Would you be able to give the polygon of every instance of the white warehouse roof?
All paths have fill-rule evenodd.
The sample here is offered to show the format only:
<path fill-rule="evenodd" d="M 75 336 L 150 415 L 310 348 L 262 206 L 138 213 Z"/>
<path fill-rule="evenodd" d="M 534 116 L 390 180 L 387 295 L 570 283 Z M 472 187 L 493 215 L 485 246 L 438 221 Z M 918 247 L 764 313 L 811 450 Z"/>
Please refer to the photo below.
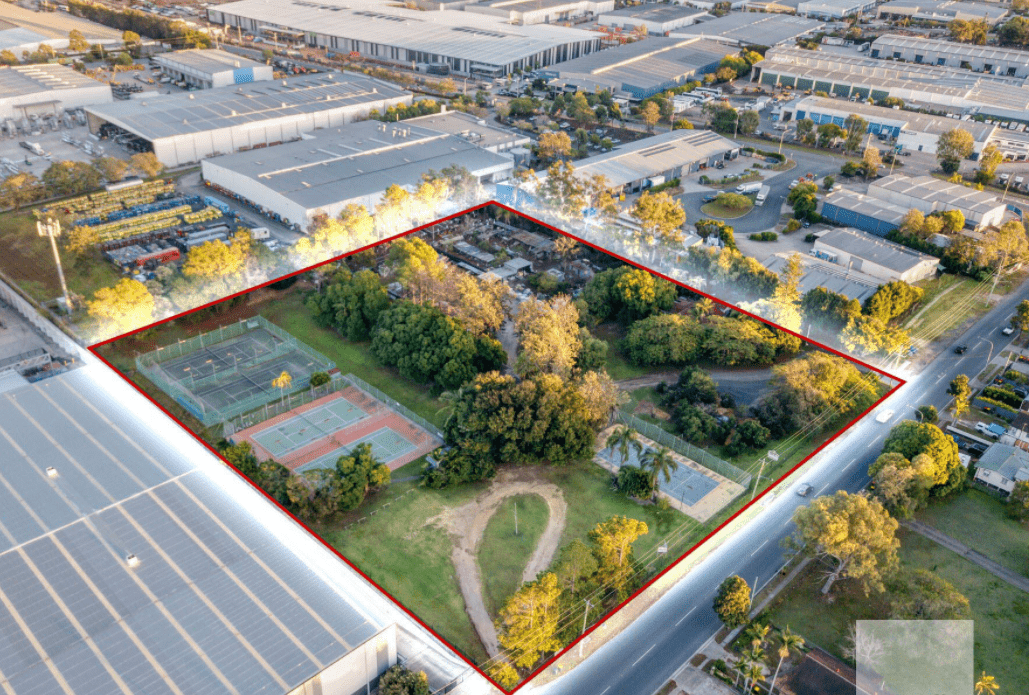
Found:
<path fill-rule="evenodd" d="M 208 75 L 220 72 L 244 68 L 256 68 L 265 67 L 265 63 L 258 62 L 223 50 L 215 49 L 187 49 L 161 54 L 154 56 L 154 60 L 163 66 L 178 67 L 185 67 Z"/>
<path fill-rule="evenodd" d="M 48 92 L 86 88 L 107 87 L 104 83 L 95 80 L 67 66 L 56 64 L 34 64 L 30 65 L 0 66 L 0 100 L 18 96 L 37 94 L 43 95 Z"/>
<path fill-rule="evenodd" d="M 599 174 L 607 178 L 610 186 L 619 187 L 684 165 L 706 160 L 716 156 L 739 148 L 738 144 L 711 131 L 703 130 L 675 130 L 620 146 L 609 152 L 593 156 L 575 163 L 576 176 L 587 177 Z"/>

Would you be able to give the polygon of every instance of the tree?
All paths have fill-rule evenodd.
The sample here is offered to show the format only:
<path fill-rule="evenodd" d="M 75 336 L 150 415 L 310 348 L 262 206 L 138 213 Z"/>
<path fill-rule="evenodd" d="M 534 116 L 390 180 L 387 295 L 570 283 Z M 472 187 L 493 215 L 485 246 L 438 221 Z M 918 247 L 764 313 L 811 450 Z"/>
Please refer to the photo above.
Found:
<path fill-rule="evenodd" d="M 274 388 L 279 388 L 281 397 L 284 397 L 284 390 L 290 388 L 293 380 L 288 371 L 283 371 L 271 381 L 271 386 Z"/>
<path fill-rule="evenodd" d="M 633 543 L 640 537 L 647 534 L 649 530 L 645 522 L 623 516 L 616 516 L 598 524 L 589 534 L 598 563 L 597 577 L 602 585 L 617 593 L 621 600 L 628 595 L 634 571 L 632 561 Z"/>
<path fill-rule="evenodd" d="M 572 148 L 571 140 L 567 134 L 563 132 L 544 132 L 539 136 L 535 151 L 536 156 L 545 162 L 550 162 L 570 155 Z"/>
<path fill-rule="evenodd" d="M 579 582 L 592 576 L 597 569 L 598 565 L 595 557 L 589 546 L 579 539 L 575 539 L 561 551 L 560 557 L 555 567 L 555 571 L 559 579 L 570 591 L 574 595 Z"/>
<path fill-rule="evenodd" d="M 118 335 L 135 328 L 149 324 L 152 320 L 155 307 L 154 299 L 143 283 L 123 277 L 114 287 L 102 288 L 96 291 L 92 300 L 87 302 L 87 314 L 101 323 L 101 332 L 108 335 Z"/>
<path fill-rule="evenodd" d="M 431 695 L 431 690 L 427 676 L 424 672 L 415 672 L 399 665 L 391 666 L 380 678 L 379 685 L 379 695 Z"/>
<path fill-rule="evenodd" d="M 637 431 L 627 426 L 623 425 L 615 429 L 605 442 L 606 447 L 619 454 L 622 467 L 629 461 L 631 451 L 635 451 L 638 460 L 643 452 L 643 447 L 639 440 L 639 436 Z"/>
<path fill-rule="evenodd" d="M 194 247 L 188 252 L 186 260 L 181 268 L 184 276 L 203 282 L 208 282 L 237 275 L 243 270 L 247 258 L 241 246 L 233 243 L 227 244 L 220 240 L 213 240 Z"/>
<path fill-rule="evenodd" d="M 153 152 L 142 152 L 131 156 L 130 161 L 132 168 L 147 178 L 153 178 L 158 176 L 164 171 L 165 167 L 157 158 Z"/>
<path fill-rule="evenodd" d="M 340 495 L 336 506 L 339 511 L 352 511 L 362 503 L 369 491 L 389 485 L 391 475 L 388 467 L 373 457 L 370 443 L 361 443 L 347 454 L 339 457 L 335 465 L 335 472 L 338 477 L 340 489 Z"/>
<path fill-rule="evenodd" d="M 862 160 L 864 168 L 865 179 L 874 177 L 878 175 L 878 171 L 883 165 L 882 159 L 879 149 L 873 146 L 869 146 L 864 150 Z"/>
<path fill-rule="evenodd" d="M 509 658 L 515 666 L 525 669 L 533 667 L 544 654 L 558 651 L 562 645 L 557 633 L 559 629 L 561 588 L 556 575 L 548 572 L 535 581 L 526 584 L 506 601 L 497 619 L 498 641 L 508 652 Z"/>
<path fill-rule="evenodd" d="M 1016 481 L 1010 494 L 1007 501 L 1007 512 L 1010 517 L 1020 521 L 1024 521 L 1029 520 L 1029 481 Z"/>
<path fill-rule="evenodd" d="M 309 234 L 298 241 L 293 247 L 296 254 L 309 263 L 315 263 L 343 251 L 352 250 L 373 243 L 376 239 L 373 219 L 363 204 L 347 204 L 336 218 L 321 216 L 315 218 L 309 230 Z"/>
<path fill-rule="evenodd" d="M 791 632 L 788 625 L 779 632 L 780 645 L 777 652 L 779 658 L 768 693 L 774 693 L 778 675 L 783 662 L 787 658 L 794 652 L 800 653 L 805 643 L 802 637 Z"/>
<path fill-rule="evenodd" d="M 13 52 L 8 49 L 3 49 L 5 50 L 0 51 L 0 64 L 5 65 L 16 65 L 20 62 L 17 57 Z"/>
<path fill-rule="evenodd" d="M 653 102 L 649 102 L 640 110 L 640 118 L 647 127 L 648 132 L 653 132 L 653 128 L 659 120 L 661 115 L 660 110 L 657 104 Z"/>
<path fill-rule="evenodd" d="M 851 114 L 844 120 L 844 128 L 846 131 L 846 138 L 844 144 L 844 149 L 848 152 L 856 152 L 867 132 L 869 125 L 868 121 L 856 114 Z"/>
<path fill-rule="evenodd" d="M 713 608 L 721 621 L 728 629 L 735 629 L 748 623 L 751 606 L 751 589 L 745 580 L 737 575 L 733 575 L 722 581 L 715 598 Z"/>
<path fill-rule="evenodd" d="M 985 146 L 979 156 L 975 179 L 977 183 L 988 184 L 994 180 L 997 167 L 1004 161 L 1004 155 L 994 144 L 990 143 Z"/>
<path fill-rule="evenodd" d="M 515 326 L 519 339 L 519 351 L 516 362 L 516 368 L 519 374 L 553 373 L 567 379 L 575 366 L 582 347 L 582 335 L 578 324 L 579 313 L 569 296 L 561 295 L 547 303 L 536 299 L 527 300 L 521 303 L 515 321 Z"/>
<path fill-rule="evenodd" d="M 802 220 L 811 217 L 815 212 L 817 208 L 817 186 L 812 183 L 801 183 L 795 187 L 787 194 L 787 202 L 793 209 L 793 215 L 795 219 Z"/>
<path fill-rule="evenodd" d="M 108 182 L 116 182 L 121 180 L 124 176 L 129 167 L 129 163 L 122 159 L 114 157 L 99 157 L 93 160 L 92 165 Z"/>
<path fill-rule="evenodd" d="M 830 122 L 819 125 L 817 129 L 818 137 L 818 147 L 829 147 L 835 140 L 843 138 L 846 134 L 844 130 L 837 124 Z"/>
<path fill-rule="evenodd" d="M 954 586 L 934 573 L 924 569 L 904 570 L 889 582 L 890 620 L 967 620 L 972 617 L 969 602 Z"/>
<path fill-rule="evenodd" d="M 662 447 L 656 451 L 652 450 L 647 451 L 643 458 L 642 462 L 650 471 L 652 481 L 652 485 L 655 491 L 659 490 L 658 476 L 663 476 L 666 483 L 671 481 L 672 474 L 679 469 L 679 464 L 669 449 L 665 447 Z"/>
<path fill-rule="evenodd" d="M 979 20 L 964 20 L 958 19 L 951 22 L 948 26 L 951 36 L 954 40 L 963 43 L 970 43 L 976 45 L 985 45 L 991 27 L 985 19 Z"/>
<path fill-rule="evenodd" d="M 796 136 L 797 140 L 806 143 L 813 142 L 815 125 L 814 121 L 808 117 L 797 121 L 797 132 Z"/>
<path fill-rule="evenodd" d="M 995 677 L 988 675 L 983 671 L 975 683 L 975 695 L 994 695 L 1000 688 L 996 681 Z"/>
<path fill-rule="evenodd" d="M 141 42 L 141 38 L 139 34 L 130 30 L 125 30 L 122 35 L 122 41 L 126 50 L 130 50 Z"/>
<path fill-rule="evenodd" d="M 935 425 L 927 423 L 917 423 L 911 420 L 906 420 L 893 427 L 883 446 L 883 454 L 898 453 L 920 469 L 920 475 L 925 475 L 932 496 L 943 496 L 960 487 L 965 481 L 965 471 L 960 461 L 956 442 Z M 925 459 L 918 458 L 923 454 L 929 458 Z"/>
<path fill-rule="evenodd" d="M 821 591 L 828 594 L 834 581 L 846 578 L 858 580 L 867 595 L 872 590 L 883 592 L 885 578 L 889 576 L 897 565 L 899 542 L 895 536 L 898 525 L 881 504 L 862 495 L 852 495 L 842 490 L 834 495 L 816 498 L 806 507 L 797 508 L 793 518 L 797 531 L 795 542 L 806 553 L 814 557 L 822 556 L 831 558 L 836 563 Z"/>
<path fill-rule="evenodd" d="M 307 305 L 316 321 L 322 325 L 336 329 L 350 341 L 368 340 L 381 313 L 389 307 L 390 299 L 376 272 L 366 269 L 353 273 L 348 268 L 340 268 L 322 288 L 320 292 L 311 296 L 307 301 Z"/>
<path fill-rule="evenodd" d="M 687 219 L 680 200 L 663 191 L 655 194 L 646 191 L 637 198 L 630 214 L 640 227 L 640 236 L 642 241 L 651 246 L 658 240 L 668 244 L 682 241 L 684 236 L 682 230 Z"/>
<path fill-rule="evenodd" d="M 83 52 L 89 50 L 90 45 L 83 35 L 82 32 L 77 29 L 72 29 L 68 35 L 68 50 L 75 52 Z"/>
<path fill-rule="evenodd" d="M 974 138 L 968 131 L 961 128 L 955 128 L 944 133 L 939 137 L 937 147 L 937 158 L 942 170 L 949 175 L 957 172 L 961 161 L 972 154 L 974 146 Z"/>
<path fill-rule="evenodd" d="M 25 204 L 36 200 L 41 196 L 43 189 L 38 178 L 32 174 L 27 172 L 10 175 L 0 182 L 0 204 L 6 207 L 10 207 L 17 211 Z"/>
<path fill-rule="evenodd" d="M 960 373 L 956 378 L 951 381 L 947 393 L 955 398 L 952 406 L 952 410 L 956 418 L 960 418 L 964 413 L 969 411 L 972 392 L 969 382 L 969 376 Z"/>
<path fill-rule="evenodd" d="M 450 78 L 445 78 L 437 83 L 437 88 L 440 93 L 445 94 L 454 94 L 457 90 L 456 84 L 454 80 Z"/>
<path fill-rule="evenodd" d="M 1004 24 L 999 27 L 997 31 L 999 41 L 1002 45 L 1022 47 L 1023 48 L 1029 46 L 1029 21 L 1024 17 L 1013 17 Z M 1021 2 L 1021 0 L 1015 0 L 1015 2 Z"/>
<path fill-rule="evenodd" d="M 61 195 L 76 195 L 92 191 L 100 187 L 102 177 L 99 171 L 86 162 L 74 161 L 59 161 L 51 164 L 43 173 L 41 179 L 48 191 Z"/>
<path fill-rule="evenodd" d="M 653 476 L 641 466 L 633 465 L 623 465 L 617 470 L 616 481 L 617 489 L 628 495 L 640 500 L 647 500 L 652 498 L 655 492 Z"/>
<path fill-rule="evenodd" d="M 747 110 L 740 113 L 739 120 L 739 132 L 743 134 L 752 134 L 760 127 L 760 117 L 757 111 Z"/>
<path fill-rule="evenodd" d="M 753 204 L 749 197 L 731 192 L 723 192 L 718 194 L 716 201 L 718 205 L 730 210 L 745 210 L 750 208 Z"/>
<path fill-rule="evenodd" d="M 310 376 L 309 380 L 310 386 L 315 387 L 321 386 L 330 382 L 332 377 L 326 372 L 313 372 Z"/>
<path fill-rule="evenodd" d="M 722 133 L 735 133 L 738 128 L 739 122 L 739 113 L 725 102 L 713 102 L 704 106 L 704 111 L 709 114 L 711 128 Z"/>
<path fill-rule="evenodd" d="M 1015 312 L 1010 321 L 1011 326 L 1017 330 L 1024 331 L 1029 331 L 1029 300 L 1022 300 L 1016 308 Z"/>

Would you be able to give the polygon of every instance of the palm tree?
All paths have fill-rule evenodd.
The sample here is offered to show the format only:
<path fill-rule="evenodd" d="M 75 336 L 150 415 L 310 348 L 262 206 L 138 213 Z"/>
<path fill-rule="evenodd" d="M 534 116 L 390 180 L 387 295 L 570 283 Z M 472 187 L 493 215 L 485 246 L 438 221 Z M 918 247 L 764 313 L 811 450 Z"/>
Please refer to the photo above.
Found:
<path fill-rule="evenodd" d="M 652 485 L 656 492 L 658 489 L 658 475 L 662 474 L 666 483 L 670 482 L 672 475 L 679 467 L 679 463 L 675 459 L 671 452 L 668 448 L 662 447 L 657 451 L 650 450 L 645 454 L 643 462 L 651 471 Z"/>
<path fill-rule="evenodd" d="M 993 676 L 987 675 L 984 670 L 975 684 L 975 695 L 992 695 L 998 691 L 1000 687 Z"/>
<path fill-rule="evenodd" d="M 744 675 L 750 668 L 753 665 L 748 656 L 745 654 L 738 657 L 734 666 L 737 673 L 737 677 L 735 683 L 738 687 L 739 681 L 739 676 Z"/>
<path fill-rule="evenodd" d="M 758 647 L 763 646 L 770 631 L 770 626 L 755 622 L 748 627 L 744 634 L 744 638 L 750 641 L 751 647 Z"/>
<path fill-rule="evenodd" d="M 780 645 L 778 651 L 779 661 L 777 665 L 769 691 L 770 695 L 774 692 L 776 682 L 779 671 L 784 660 L 789 657 L 790 653 L 795 651 L 799 653 L 804 644 L 803 638 L 791 632 L 788 625 L 779 633 Z"/>
<path fill-rule="evenodd" d="M 746 681 L 744 689 L 745 692 L 750 693 L 751 692 L 750 688 L 752 684 L 755 684 L 764 677 L 764 670 L 762 664 L 754 660 L 744 674 L 746 678 Z"/>
<path fill-rule="evenodd" d="M 628 461 L 631 449 L 635 449 L 638 457 L 642 450 L 642 446 L 639 440 L 638 434 L 634 429 L 623 425 L 615 430 L 608 438 L 606 442 L 607 448 L 619 453 L 623 466 Z"/>
<path fill-rule="evenodd" d="M 693 310 L 694 318 L 701 319 L 713 312 L 715 307 L 713 300 L 703 297 L 694 304 Z"/>
<path fill-rule="evenodd" d="M 292 383 L 292 377 L 287 371 L 283 371 L 279 376 L 272 380 L 271 385 L 280 389 L 280 397 L 284 404 L 284 389 L 290 387 Z"/>

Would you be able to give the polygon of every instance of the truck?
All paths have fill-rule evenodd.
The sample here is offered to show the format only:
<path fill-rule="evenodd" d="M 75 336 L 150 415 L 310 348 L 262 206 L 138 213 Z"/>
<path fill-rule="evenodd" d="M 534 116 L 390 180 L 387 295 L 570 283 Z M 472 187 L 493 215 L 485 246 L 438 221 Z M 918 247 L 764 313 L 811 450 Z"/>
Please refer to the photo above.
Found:
<path fill-rule="evenodd" d="M 666 181 L 666 177 L 663 175 L 656 175 L 647 179 L 646 183 L 645 188 L 650 188 L 664 184 Z"/>
<path fill-rule="evenodd" d="M 762 206 L 766 200 L 768 195 L 770 191 L 770 186 L 766 185 L 762 185 L 755 198 L 755 205 Z"/>
<path fill-rule="evenodd" d="M 36 155 L 43 156 L 45 152 L 39 143 L 23 141 L 19 143 L 20 146 Z"/>
<path fill-rule="evenodd" d="M 759 182 L 752 182 L 748 183 L 743 183 L 736 187 L 735 192 L 744 195 L 752 193 L 758 193 L 762 188 L 762 184 Z"/>

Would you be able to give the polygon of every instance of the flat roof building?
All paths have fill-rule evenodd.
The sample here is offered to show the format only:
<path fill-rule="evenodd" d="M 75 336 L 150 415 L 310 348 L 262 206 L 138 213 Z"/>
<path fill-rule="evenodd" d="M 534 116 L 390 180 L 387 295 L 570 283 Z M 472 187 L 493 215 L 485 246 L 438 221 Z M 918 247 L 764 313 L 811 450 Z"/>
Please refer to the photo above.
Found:
<path fill-rule="evenodd" d="M 809 255 L 801 258 L 802 273 L 798 285 L 802 295 L 816 288 L 822 288 L 843 295 L 849 299 L 856 299 L 862 302 L 876 292 L 882 281 L 869 275 L 842 268 L 834 263 Z M 765 267 L 778 275 L 784 272 L 791 255 L 786 253 L 773 254 L 762 262 Z"/>
<path fill-rule="evenodd" d="M 692 25 L 700 20 L 710 16 L 705 10 L 681 5 L 656 4 L 627 7 L 601 14 L 596 22 L 600 25 L 630 31 L 644 25 L 650 35 L 664 35 L 671 31 Z"/>
<path fill-rule="evenodd" d="M 178 81 L 183 81 L 192 86 L 202 89 L 242 84 L 273 79 L 273 71 L 271 66 L 218 49 L 189 49 L 155 55 L 152 60 L 159 65 L 163 73 Z"/>
<path fill-rule="evenodd" d="M 817 238 L 810 253 L 817 258 L 831 262 L 844 268 L 888 282 L 898 280 L 911 283 L 933 276 L 936 272 L 939 262 L 937 258 L 851 228 L 838 228 L 829 231 Z"/>
<path fill-rule="evenodd" d="M 927 175 L 911 177 L 894 174 L 873 182 L 869 185 L 868 195 L 901 207 L 920 210 L 926 213 L 955 209 L 962 212 L 966 220 L 966 225 L 975 229 L 1001 225 L 1007 208 L 997 196 L 958 184 L 950 183 Z"/>
<path fill-rule="evenodd" d="M 896 141 L 896 145 L 904 150 L 921 151 L 935 154 L 939 136 L 959 126 L 973 136 L 974 152 L 978 153 L 989 142 L 996 126 L 972 121 L 957 122 L 945 117 L 877 106 L 863 102 L 850 102 L 843 100 L 812 96 L 796 100 L 783 106 L 783 120 L 811 119 L 816 125 L 834 123 L 842 128 L 848 116 L 856 113 L 868 122 L 867 132 Z"/>
<path fill-rule="evenodd" d="M 309 46 L 323 48 L 334 53 L 356 53 L 371 59 L 413 68 L 420 64 L 446 65 L 452 72 L 496 77 L 512 73 L 515 69 L 530 69 L 576 58 L 600 49 L 600 36 L 595 32 L 550 25 L 512 25 L 501 18 L 455 10 L 417 11 L 364 1 L 311 3 L 303 0 L 241 0 L 208 8 L 208 15 L 211 22 L 255 33 L 286 29 L 303 33 Z"/>
<path fill-rule="evenodd" d="M 797 14 L 827 20 L 838 19 L 854 15 L 861 15 L 875 9 L 876 5 L 875 0 L 808 0 L 797 5 Z"/>
<path fill-rule="evenodd" d="M 869 53 L 871 57 L 954 67 L 1012 77 L 1029 78 L 1029 52 L 993 46 L 979 46 L 929 38 L 886 34 L 873 41 Z"/>
<path fill-rule="evenodd" d="M 723 44 L 698 37 L 680 38 L 659 37 L 625 44 L 552 66 L 539 72 L 545 77 L 553 78 L 552 84 L 573 86 L 574 91 L 596 92 L 609 89 L 612 93 L 624 93 L 633 99 L 641 100 L 715 70 L 718 64 L 726 55 L 734 53 L 733 49 Z"/>
<path fill-rule="evenodd" d="M 862 194 L 846 189 L 831 192 L 824 200 L 820 212 L 822 217 L 841 225 L 851 227 L 883 237 L 900 226 L 910 209 L 875 197 Z"/>
<path fill-rule="evenodd" d="M 208 157 L 295 140 L 316 129 L 334 127 L 366 118 L 371 110 L 384 111 L 391 106 L 412 103 L 412 94 L 390 83 L 353 73 L 320 73 L 294 77 L 287 80 L 258 82 L 171 95 L 156 95 L 86 109 L 91 132 L 106 137 L 127 133 L 143 141 L 167 167 L 196 162 Z"/>
<path fill-rule="evenodd" d="M 638 191 L 648 186 L 648 181 L 658 177 L 668 180 L 681 177 L 693 172 L 713 166 L 718 161 L 737 157 L 740 145 L 709 130 L 675 130 L 619 146 L 610 151 L 575 162 L 575 176 L 586 178 L 596 175 L 604 176 L 613 190 L 628 192 Z"/>
<path fill-rule="evenodd" d="M 514 168 L 511 155 L 487 151 L 460 136 L 441 132 L 405 121 L 401 123 L 362 121 L 343 128 L 324 130 L 303 141 L 203 160 L 202 165 L 204 180 L 279 216 L 288 224 L 297 224 L 306 231 L 315 215 L 321 213 L 335 218 L 348 204 L 361 204 L 371 211 L 389 186 L 396 184 L 412 192 L 421 182 L 423 174 L 456 165 L 463 166 L 482 183 L 506 180 Z"/>
<path fill-rule="evenodd" d="M 35 64 L 31 65 L 0 66 L 0 119 L 20 119 L 27 116 L 59 113 L 63 110 L 75 109 L 90 105 L 110 103 L 114 100 L 110 85 L 100 82 L 78 72 L 67 66 L 56 64 Z"/>
<path fill-rule="evenodd" d="M 910 19 L 948 23 L 957 20 L 973 21 L 984 20 L 992 26 L 1000 22 L 1009 12 L 1009 8 L 999 3 L 962 2 L 954 0 L 891 0 L 878 6 L 877 13 L 878 18 L 903 19 Z"/>
<path fill-rule="evenodd" d="M 730 14 L 693 25 L 679 31 L 677 35 L 695 35 L 739 45 L 773 46 L 785 43 L 792 43 L 799 37 L 815 32 L 825 26 L 821 21 L 777 13 L 744 12 Z"/>
<path fill-rule="evenodd" d="M 562 22 L 581 17 L 590 17 L 614 10 L 616 0 L 488 0 L 478 3 L 466 3 L 463 8 L 465 11 L 499 17 L 511 23 L 524 25 Z"/>
<path fill-rule="evenodd" d="M 447 111 L 442 113 L 423 116 L 405 120 L 405 124 L 415 125 L 443 133 L 448 133 L 462 138 L 480 148 L 493 152 L 504 152 L 529 145 L 533 139 L 523 131 L 501 127 L 494 122 L 460 111 Z"/>
<path fill-rule="evenodd" d="M 799 4 L 804 0 L 746 0 L 744 7 L 749 10 L 754 10 L 768 12 L 792 14 L 796 14 Z"/>

